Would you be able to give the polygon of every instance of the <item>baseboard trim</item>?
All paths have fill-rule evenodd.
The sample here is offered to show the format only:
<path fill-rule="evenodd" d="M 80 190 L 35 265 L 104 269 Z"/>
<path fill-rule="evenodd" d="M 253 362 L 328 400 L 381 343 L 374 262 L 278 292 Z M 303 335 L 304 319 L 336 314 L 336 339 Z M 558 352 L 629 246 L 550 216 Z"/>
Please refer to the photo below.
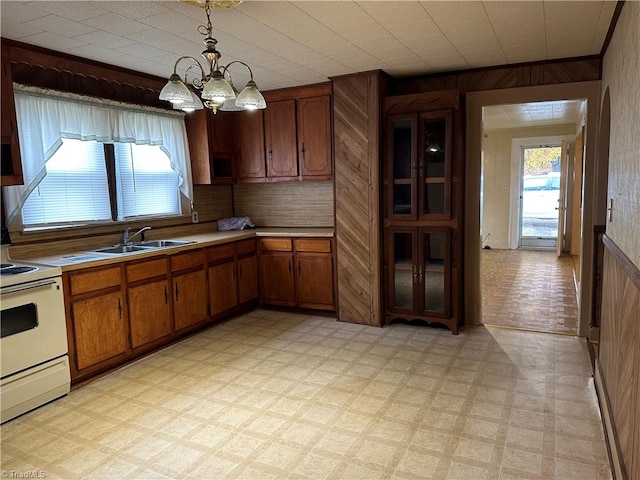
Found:
<path fill-rule="evenodd" d="M 626 480 L 625 472 L 620 454 L 610 406 L 603 377 L 602 376 L 599 359 L 595 359 L 595 363 L 594 378 L 597 397 L 598 397 L 605 436 L 613 478 L 615 480 Z"/>

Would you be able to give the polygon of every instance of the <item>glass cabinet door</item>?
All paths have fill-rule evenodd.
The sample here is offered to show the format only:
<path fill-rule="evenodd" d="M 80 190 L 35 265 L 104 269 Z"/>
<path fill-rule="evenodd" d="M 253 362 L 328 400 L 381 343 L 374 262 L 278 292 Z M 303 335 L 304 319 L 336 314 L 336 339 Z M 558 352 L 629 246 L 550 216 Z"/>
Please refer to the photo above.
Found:
<path fill-rule="evenodd" d="M 419 237 L 420 245 L 418 272 L 418 281 L 420 292 L 419 308 L 423 312 L 427 312 L 431 315 L 436 314 L 444 316 L 449 316 L 450 294 L 450 237 L 448 229 L 435 229 L 421 228 Z"/>
<path fill-rule="evenodd" d="M 387 143 L 387 155 L 390 160 L 388 164 L 387 179 L 388 185 L 389 207 L 388 216 L 392 218 L 415 218 L 416 212 L 417 194 L 416 190 L 417 182 L 417 150 L 417 117 L 413 115 L 390 117 L 388 126 Z"/>
<path fill-rule="evenodd" d="M 420 136 L 419 161 L 420 165 L 419 172 L 420 191 L 419 196 L 419 217 L 431 219 L 450 219 L 450 195 L 451 159 L 451 111 L 446 111 L 424 113 L 420 115 L 420 125 L 421 129 Z"/>
<path fill-rule="evenodd" d="M 394 310 L 401 310 L 411 312 L 416 311 L 417 303 L 415 293 L 415 289 L 417 278 L 417 269 L 415 251 L 415 235 L 414 230 L 393 230 L 388 233 L 388 243 L 391 247 L 389 254 L 389 259 L 390 285 L 388 286 L 391 299 L 389 307 Z"/>

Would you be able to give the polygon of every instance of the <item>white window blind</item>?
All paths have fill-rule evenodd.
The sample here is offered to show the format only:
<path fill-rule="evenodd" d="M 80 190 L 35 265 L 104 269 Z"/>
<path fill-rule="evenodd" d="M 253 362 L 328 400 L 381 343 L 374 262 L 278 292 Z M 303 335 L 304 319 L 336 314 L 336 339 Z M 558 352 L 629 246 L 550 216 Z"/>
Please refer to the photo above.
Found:
<path fill-rule="evenodd" d="M 179 178 L 177 173 L 173 170 L 168 156 L 157 146 L 115 143 L 116 174 L 118 187 L 118 220 L 139 216 L 180 214 L 179 189 Z"/>
<path fill-rule="evenodd" d="M 100 142 L 64 139 L 61 146 L 46 164 L 47 175 L 33 191 L 25 203 L 22 212 L 24 224 L 31 226 L 107 220 L 111 219 L 110 203 L 103 147 Z"/>

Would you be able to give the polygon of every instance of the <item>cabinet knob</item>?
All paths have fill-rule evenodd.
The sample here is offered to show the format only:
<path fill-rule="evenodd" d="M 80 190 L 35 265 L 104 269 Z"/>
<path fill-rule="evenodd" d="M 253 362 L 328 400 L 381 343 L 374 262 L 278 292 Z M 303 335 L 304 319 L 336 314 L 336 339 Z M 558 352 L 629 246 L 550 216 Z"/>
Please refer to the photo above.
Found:
<path fill-rule="evenodd" d="M 301 148 L 302 156 L 303 161 L 305 158 L 305 154 L 306 150 L 305 149 L 305 145 L 303 141 L 302 146 L 302 150 Z"/>

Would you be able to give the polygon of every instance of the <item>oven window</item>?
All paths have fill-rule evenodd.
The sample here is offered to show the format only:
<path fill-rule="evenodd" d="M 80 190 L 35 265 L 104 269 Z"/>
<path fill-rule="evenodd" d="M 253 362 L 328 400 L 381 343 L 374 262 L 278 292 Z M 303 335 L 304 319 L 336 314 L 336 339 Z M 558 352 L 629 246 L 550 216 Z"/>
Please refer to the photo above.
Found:
<path fill-rule="evenodd" d="M 27 304 L 7 309 L 2 311 L 2 315 L 0 323 L 1 339 L 9 336 L 36 328 L 38 325 L 37 308 L 34 303 Z"/>

